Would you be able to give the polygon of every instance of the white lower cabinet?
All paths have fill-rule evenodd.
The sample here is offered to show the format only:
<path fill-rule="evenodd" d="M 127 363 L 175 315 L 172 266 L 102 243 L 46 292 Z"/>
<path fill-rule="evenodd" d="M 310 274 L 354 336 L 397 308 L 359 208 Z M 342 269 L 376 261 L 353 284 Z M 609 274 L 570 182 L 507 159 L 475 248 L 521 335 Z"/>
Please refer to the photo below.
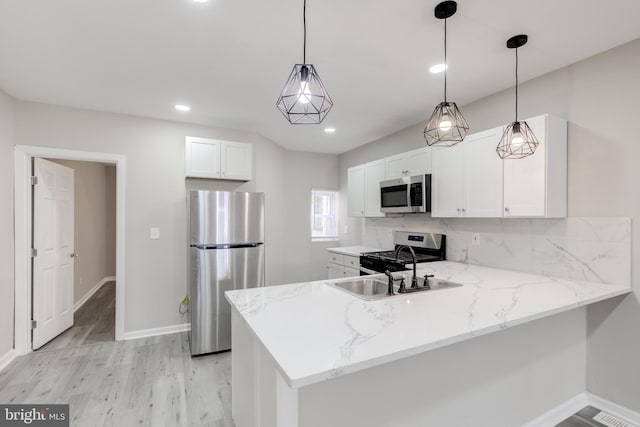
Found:
<path fill-rule="evenodd" d="M 470 135 L 462 142 L 452 147 L 436 148 L 432 154 L 432 217 L 497 217 L 502 216 L 502 187 L 503 179 L 502 160 L 497 156 L 495 149 L 501 137 L 502 129 L 497 128 Z"/>
<path fill-rule="evenodd" d="M 328 263 L 327 265 L 328 279 L 336 279 L 348 277 L 360 276 L 359 263 L 359 256 L 343 255 L 328 251 Z"/>

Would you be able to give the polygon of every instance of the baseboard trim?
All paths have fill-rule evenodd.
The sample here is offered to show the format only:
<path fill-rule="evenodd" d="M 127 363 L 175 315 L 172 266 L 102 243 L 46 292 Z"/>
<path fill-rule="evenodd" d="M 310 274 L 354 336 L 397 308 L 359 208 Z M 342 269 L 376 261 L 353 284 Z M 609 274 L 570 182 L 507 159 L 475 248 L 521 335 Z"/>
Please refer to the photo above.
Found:
<path fill-rule="evenodd" d="M 18 355 L 14 348 L 5 353 L 3 356 L 0 357 L 0 372 L 6 368 Z"/>
<path fill-rule="evenodd" d="M 589 404 L 601 410 L 617 417 L 628 423 L 640 426 L 640 413 L 605 399 L 596 395 L 590 393 L 586 393 Z"/>
<path fill-rule="evenodd" d="M 74 312 L 78 310 L 81 307 L 106 283 L 114 281 L 115 283 L 116 277 L 105 277 L 101 280 L 86 294 L 79 301 L 74 304 Z"/>
<path fill-rule="evenodd" d="M 190 323 L 183 324 L 169 326 L 135 331 L 125 332 L 124 339 L 127 340 L 137 339 L 150 337 L 170 334 L 184 332 L 190 330 Z"/>
<path fill-rule="evenodd" d="M 574 414 L 588 405 L 587 393 L 583 392 L 564 402 L 536 418 L 523 426 L 524 427 L 545 427 L 554 426 Z"/>

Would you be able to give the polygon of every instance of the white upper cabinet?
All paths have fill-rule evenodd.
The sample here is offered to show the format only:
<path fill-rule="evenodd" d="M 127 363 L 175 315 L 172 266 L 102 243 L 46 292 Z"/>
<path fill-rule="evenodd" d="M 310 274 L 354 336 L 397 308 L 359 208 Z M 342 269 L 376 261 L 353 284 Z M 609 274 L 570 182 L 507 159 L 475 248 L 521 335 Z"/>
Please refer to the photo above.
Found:
<path fill-rule="evenodd" d="M 192 137 L 186 137 L 186 142 L 185 151 L 186 157 L 185 174 L 187 177 L 208 178 L 221 178 L 221 168 L 220 153 L 221 141 L 211 139 Z"/>
<path fill-rule="evenodd" d="M 433 150 L 432 167 L 432 217 L 497 217 L 502 216 L 502 160 L 497 156 L 495 149 L 501 137 L 501 127 L 470 135 L 462 142 L 452 147 L 437 148 Z"/>
<path fill-rule="evenodd" d="M 385 160 L 379 160 L 365 164 L 365 217 L 384 217 L 385 215 L 380 211 L 381 205 L 381 199 L 380 182 L 386 179 Z"/>
<path fill-rule="evenodd" d="M 411 176 L 431 173 L 431 149 L 427 147 L 422 148 L 397 155 L 385 158 L 386 179 L 393 179 L 405 176 Z"/>
<path fill-rule="evenodd" d="M 380 181 L 384 180 L 386 175 L 385 168 L 385 164 L 384 159 L 353 167 L 348 169 L 348 208 L 349 216 L 356 217 L 383 217 L 384 215 L 380 210 Z"/>
<path fill-rule="evenodd" d="M 234 180 L 240 180 L 247 181 L 252 179 L 252 144 L 226 141 L 223 141 L 221 148 L 221 174 L 223 179 Z"/>
<path fill-rule="evenodd" d="M 566 120 L 550 115 L 543 115 L 525 120 L 539 141 L 539 145 L 534 154 L 523 159 L 512 159 L 504 160 L 504 217 L 538 217 L 559 218 L 566 217 L 567 211 L 567 124 Z"/>
<path fill-rule="evenodd" d="M 463 182 L 462 178 L 463 168 L 463 147 L 460 143 L 452 147 L 433 148 L 432 157 L 432 217 L 453 217 L 460 216 L 462 212 L 462 190 Z"/>
<path fill-rule="evenodd" d="M 359 166 L 353 167 L 348 169 L 348 214 L 352 217 L 363 217 L 365 212 L 365 169 L 363 164 Z"/>
<path fill-rule="evenodd" d="M 434 149 L 432 163 L 432 217 L 482 217 L 559 218 L 566 217 L 567 207 L 567 121 L 547 114 L 526 120 L 540 143 L 534 155 L 521 159 L 500 160 L 495 149 L 502 135 L 502 127 L 469 135 L 462 143 L 452 147 Z"/>
<path fill-rule="evenodd" d="M 462 215 L 470 217 L 501 217 L 503 208 L 503 163 L 496 152 L 496 148 L 502 135 L 502 127 L 467 136 L 464 141 L 464 170 L 463 177 L 464 183 Z"/>
<path fill-rule="evenodd" d="M 185 144 L 185 177 L 248 181 L 252 179 L 252 144 L 196 137 L 186 137 Z"/>

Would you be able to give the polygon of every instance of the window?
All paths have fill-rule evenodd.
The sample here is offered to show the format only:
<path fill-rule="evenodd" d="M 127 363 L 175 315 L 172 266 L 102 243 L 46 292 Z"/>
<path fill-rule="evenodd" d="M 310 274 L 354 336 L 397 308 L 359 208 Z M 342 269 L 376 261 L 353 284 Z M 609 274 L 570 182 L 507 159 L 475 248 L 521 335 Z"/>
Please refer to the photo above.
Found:
<path fill-rule="evenodd" d="M 333 191 L 312 189 L 311 194 L 311 235 L 312 241 L 325 241 L 338 240 L 338 210 L 337 206 L 338 202 L 338 191 Z"/>

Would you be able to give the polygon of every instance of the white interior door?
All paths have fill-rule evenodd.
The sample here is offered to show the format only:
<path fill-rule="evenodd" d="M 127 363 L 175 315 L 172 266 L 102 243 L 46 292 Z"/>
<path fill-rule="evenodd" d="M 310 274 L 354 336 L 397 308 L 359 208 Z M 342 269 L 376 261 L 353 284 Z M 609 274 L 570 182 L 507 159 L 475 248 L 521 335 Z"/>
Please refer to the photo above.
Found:
<path fill-rule="evenodd" d="M 34 232 L 33 241 L 37 253 L 33 260 L 33 319 L 37 322 L 33 332 L 33 349 L 37 349 L 73 325 L 73 288 L 75 255 L 74 250 L 74 170 L 37 157 L 34 161 L 34 174 L 37 178 L 37 182 L 34 186 L 33 215 Z"/>

